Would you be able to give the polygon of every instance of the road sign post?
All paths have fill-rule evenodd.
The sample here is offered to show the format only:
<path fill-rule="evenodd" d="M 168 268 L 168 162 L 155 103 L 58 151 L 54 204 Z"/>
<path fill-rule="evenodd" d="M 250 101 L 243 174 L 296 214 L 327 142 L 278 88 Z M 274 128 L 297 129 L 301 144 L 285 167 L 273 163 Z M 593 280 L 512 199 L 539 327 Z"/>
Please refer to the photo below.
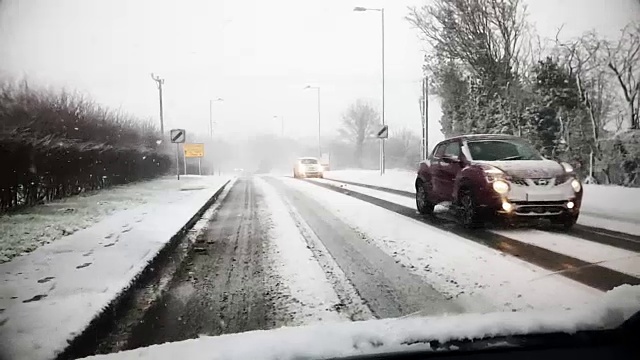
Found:
<path fill-rule="evenodd" d="M 377 138 L 379 138 L 381 142 L 380 151 L 380 175 L 384 175 L 385 162 L 384 155 L 385 157 L 384 148 L 384 142 L 388 137 L 388 125 L 383 125 L 381 129 L 377 132 Z"/>
<path fill-rule="evenodd" d="M 187 158 L 184 152 L 184 148 L 185 144 L 182 145 L 183 149 L 183 159 L 184 171 L 184 175 L 187 175 L 187 164 L 186 160 Z"/>
<path fill-rule="evenodd" d="M 170 136 L 171 142 L 176 144 L 176 168 L 178 181 L 180 178 L 179 158 L 180 152 L 180 143 L 184 143 L 186 139 L 186 131 L 183 129 L 172 129 L 170 132 Z M 186 173 L 186 160 L 185 162 L 185 175 Z"/>
<path fill-rule="evenodd" d="M 179 143 L 176 143 L 176 165 L 177 175 L 177 179 L 180 180 L 179 159 L 179 155 L 180 151 L 179 147 Z"/>

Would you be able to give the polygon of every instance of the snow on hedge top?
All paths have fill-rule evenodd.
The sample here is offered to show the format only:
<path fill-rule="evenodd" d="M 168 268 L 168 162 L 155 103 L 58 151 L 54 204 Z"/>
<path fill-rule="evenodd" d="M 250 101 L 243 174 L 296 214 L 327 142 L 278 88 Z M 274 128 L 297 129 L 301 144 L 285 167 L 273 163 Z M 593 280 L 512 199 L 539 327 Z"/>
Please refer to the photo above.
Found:
<path fill-rule="evenodd" d="M 581 330 L 604 329 L 614 328 L 640 310 L 640 286 L 623 285 L 608 292 L 597 302 L 585 307 L 571 310 L 523 312 L 509 312 L 482 314 L 464 314 L 452 316 L 408 318 L 362 321 L 353 323 L 335 323 L 262 331 L 255 331 L 169 343 L 112 354 L 95 356 L 89 359 L 152 359 L 157 360 L 183 358 L 192 360 L 201 359 L 273 359 L 326 358 L 358 355 L 362 354 L 428 348 L 430 340 L 444 342 L 452 340 L 559 331 L 571 333 Z"/>

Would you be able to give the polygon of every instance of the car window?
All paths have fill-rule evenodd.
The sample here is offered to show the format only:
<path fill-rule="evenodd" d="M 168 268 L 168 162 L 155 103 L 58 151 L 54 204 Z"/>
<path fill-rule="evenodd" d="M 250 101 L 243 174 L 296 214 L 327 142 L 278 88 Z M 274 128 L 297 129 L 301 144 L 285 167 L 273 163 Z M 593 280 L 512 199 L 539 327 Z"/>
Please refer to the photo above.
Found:
<path fill-rule="evenodd" d="M 459 142 L 455 141 L 446 145 L 445 149 L 444 150 L 444 156 L 451 157 L 459 157 L 460 155 L 460 147 Z"/>
<path fill-rule="evenodd" d="M 442 157 L 445 148 L 445 144 L 440 144 L 438 145 L 437 145 L 433 152 L 432 157 L 437 158 L 438 158 Z"/>
<path fill-rule="evenodd" d="M 513 140 L 491 140 L 473 141 L 468 143 L 469 152 L 473 160 L 487 161 L 510 160 L 538 160 L 542 159 L 539 153 L 530 145 L 524 141 L 515 139 Z"/>
<path fill-rule="evenodd" d="M 318 160 L 314 159 L 301 159 L 300 162 L 302 164 L 318 164 Z"/>

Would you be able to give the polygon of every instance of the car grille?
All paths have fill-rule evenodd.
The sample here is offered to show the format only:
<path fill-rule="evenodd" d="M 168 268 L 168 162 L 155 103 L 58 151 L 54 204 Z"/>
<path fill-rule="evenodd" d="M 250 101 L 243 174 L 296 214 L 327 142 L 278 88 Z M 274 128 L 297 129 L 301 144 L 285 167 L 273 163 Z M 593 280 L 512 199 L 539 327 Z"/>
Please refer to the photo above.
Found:
<path fill-rule="evenodd" d="M 556 184 L 554 178 L 531 178 L 529 179 L 515 178 L 508 179 L 512 184 L 522 186 L 552 186 Z"/>
<path fill-rule="evenodd" d="M 526 181 L 525 179 L 511 179 L 511 183 L 512 183 L 516 185 L 524 186 L 528 186 L 529 185 Z"/>
<path fill-rule="evenodd" d="M 536 201 L 532 202 L 514 202 L 515 208 L 515 212 L 517 215 L 532 216 L 542 215 L 543 216 L 557 215 L 562 214 L 565 210 L 565 206 L 564 208 L 565 201 Z"/>
<path fill-rule="evenodd" d="M 539 186 L 548 186 L 552 184 L 554 179 L 552 178 L 537 178 L 533 179 L 529 179 L 536 185 Z"/>

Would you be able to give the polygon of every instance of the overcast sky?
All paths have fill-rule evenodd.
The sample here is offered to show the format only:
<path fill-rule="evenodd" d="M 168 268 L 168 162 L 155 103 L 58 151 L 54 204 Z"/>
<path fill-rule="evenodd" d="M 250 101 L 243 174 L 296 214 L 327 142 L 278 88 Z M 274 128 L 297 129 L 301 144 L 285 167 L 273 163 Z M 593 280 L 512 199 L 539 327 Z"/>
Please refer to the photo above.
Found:
<path fill-rule="evenodd" d="M 99 102 L 144 117 L 158 118 L 157 90 L 149 75 L 152 71 L 165 78 L 165 128 L 184 127 L 206 132 L 208 128 L 209 99 L 221 97 L 226 101 L 214 105 L 217 133 L 229 136 L 255 132 L 280 133 L 280 124 L 272 116 L 284 116 L 286 134 L 293 136 L 311 136 L 317 133 L 316 93 L 302 88 L 308 84 L 320 86 L 323 133 L 334 134 L 345 108 L 357 98 L 366 98 L 379 108 L 381 88 L 380 12 L 352 12 L 353 6 L 384 7 L 386 19 L 386 119 L 392 130 L 405 126 L 420 132 L 419 106 L 422 48 L 417 34 L 404 19 L 407 6 L 423 4 L 421 0 L 308 0 L 188 0 L 174 1 L 152 0 L 2 0 L 0 19 L 0 72 L 18 78 L 25 76 L 34 84 L 73 89 L 89 94 Z M 542 35 L 551 36 L 564 23 L 564 37 L 575 36 L 590 28 L 613 37 L 628 21 L 640 19 L 639 0 L 528 0 L 530 18 Z M 437 104 L 432 105 L 431 143 L 440 139 Z"/>

